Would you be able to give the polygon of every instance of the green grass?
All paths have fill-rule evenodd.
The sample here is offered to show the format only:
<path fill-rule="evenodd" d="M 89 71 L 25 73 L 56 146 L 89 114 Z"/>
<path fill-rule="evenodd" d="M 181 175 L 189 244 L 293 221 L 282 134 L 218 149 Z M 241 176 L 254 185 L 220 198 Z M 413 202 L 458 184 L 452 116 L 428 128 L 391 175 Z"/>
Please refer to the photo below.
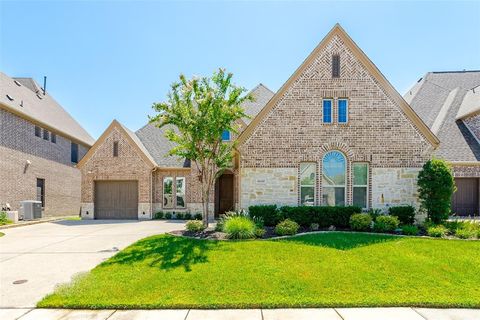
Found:
<path fill-rule="evenodd" d="M 70 216 L 72 217 L 67 217 L 64 219 L 62 220 L 71 221 L 78 221 L 82 220 L 81 217 L 77 216 Z"/>
<path fill-rule="evenodd" d="M 0 233 L 0 237 L 3 237 L 5 234 L 1 232 Z"/>
<path fill-rule="evenodd" d="M 480 242 L 351 233 L 333 232 L 308 235 L 279 240 L 257 241 L 223 241 L 197 240 L 163 235 L 146 238 L 137 242 L 98 266 L 89 273 L 78 277 L 70 284 L 61 287 L 38 303 L 38 307 L 101 308 L 240 308 L 370 306 L 480 307 Z"/>

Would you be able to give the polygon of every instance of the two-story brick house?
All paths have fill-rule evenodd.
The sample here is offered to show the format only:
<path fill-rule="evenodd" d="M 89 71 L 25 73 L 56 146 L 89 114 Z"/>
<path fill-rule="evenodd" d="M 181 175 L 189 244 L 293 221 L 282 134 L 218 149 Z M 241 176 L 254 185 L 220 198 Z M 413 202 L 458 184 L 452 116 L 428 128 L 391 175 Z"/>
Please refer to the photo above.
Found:
<path fill-rule="evenodd" d="M 44 215 L 78 215 L 80 210 L 80 172 L 75 166 L 94 143 L 94 139 L 46 92 L 32 78 L 11 78 L 4 73 L 0 73 L 0 203 L 3 207 L 8 203 L 12 210 L 18 210 L 21 200 L 40 200 L 44 209 Z"/>
<path fill-rule="evenodd" d="M 216 215 L 230 209 L 246 208 L 254 204 L 303 205 L 343 205 L 354 204 L 366 208 L 405 204 L 417 205 L 417 175 L 422 166 L 431 156 L 440 141 L 340 26 L 336 25 L 275 94 L 261 84 L 251 91 L 256 101 L 243 106 L 252 119 L 244 119 L 239 136 L 235 137 L 225 134 L 224 140 L 237 139 L 238 143 L 234 166 L 218 179 L 211 205 Z M 200 211 L 199 187 L 195 170 L 186 159 L 175 159 L 166 155 L 172 145 L 163 135 L 163 130 L 149 124 L 133 133 L 115 120 L 79 164 L 82 172 L 82 216 L 86 218 L 150 218 L 154 211 Z"/>

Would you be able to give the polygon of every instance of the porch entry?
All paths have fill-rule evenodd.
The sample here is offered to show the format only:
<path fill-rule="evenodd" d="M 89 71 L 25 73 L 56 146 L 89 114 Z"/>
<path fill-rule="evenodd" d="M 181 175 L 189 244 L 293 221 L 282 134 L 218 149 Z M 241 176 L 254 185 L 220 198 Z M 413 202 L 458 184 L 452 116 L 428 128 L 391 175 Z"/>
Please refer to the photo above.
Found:
<path fill-rule="evenodd" d="M 215 218 L 220 217 L 218 216 L 234 209 L 234 175 L 230 172 L 225 172 L 219 177 L 215 183 L 215 204 L 214 208 Z"/>

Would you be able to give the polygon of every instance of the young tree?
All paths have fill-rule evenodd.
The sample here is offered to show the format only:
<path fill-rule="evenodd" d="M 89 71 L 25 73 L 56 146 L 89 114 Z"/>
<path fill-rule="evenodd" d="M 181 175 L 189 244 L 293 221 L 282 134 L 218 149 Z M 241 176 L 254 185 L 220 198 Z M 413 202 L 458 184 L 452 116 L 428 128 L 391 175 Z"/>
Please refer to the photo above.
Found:
<path fill-rule="evenodd" d="M 440 223 L 448 218 L 451 210 L 451 198 L 456 189 L 450 166 L 443 160 L 432 159 L 425 163 L 418 176 L 419 196 L 422 208 L 426 210 L 428 219 L 435 223 Z"/>
<path fill-rule="evenodd" d="M 222 142 L 222 133 L 225 129 L 236 134 L 237 130 L 236 120 L 247 117 L 241 105 L 244 101 L 252 101 L 252 96 L 244 94 L 246 90 L 242 87 L 235 86 L 232 82 L 232 74 L 220 69 L 210 77 L 187 79 L 184 75 L 180 75 L 179 82 L 173 83 L 166 102 L 153 104 L 153 108 L 158 114 L 150 118 L 150 122 L 155 122 L 159 128 L 168 124 L 173 125 L 177 130 L 170 129 L 166 131 L 166 137 L 177 145 L 170 150 L 169 154 L 177 157 L 189 159 L 196 167 L 201 188 L 204 226 L 208 226 L 209 205 L 211 197 L 211 191 L 216 179 L 232 164 L 233 152 L 235 144 L 231 142 Z"/>

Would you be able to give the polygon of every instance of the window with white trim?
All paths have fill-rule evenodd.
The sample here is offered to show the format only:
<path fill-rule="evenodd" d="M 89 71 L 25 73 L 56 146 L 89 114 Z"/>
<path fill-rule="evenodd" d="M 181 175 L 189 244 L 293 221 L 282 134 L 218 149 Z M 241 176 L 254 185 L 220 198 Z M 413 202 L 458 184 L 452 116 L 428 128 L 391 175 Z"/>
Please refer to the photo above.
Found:
<path fill-rule="evenodd" d="M 333 121 L 332 117 L 333 109 L 333 100 L 331 99 L 324 99 L 323 102 L 323 123 L 332 123 Z"/>
<path fill-rule="evenodd" d="M 172 208 L 174 207 L 173 198 L 173 178 L 171 177 L 164 177 L 163 182 L 163 208 Z"/>
<path fill-rule="evenodd" d="M 316 171 L 316 163 L 312 162 L 313 163 L 300 163 L 300 205 L 312 206 L 315 205 L 315 201 Z"/>
<path fill-rule="evenodd" d="M 185 177 L 176 177 L 176 207 L 179 208 L 185 208 Z"/>
<path fill-rule="evenodd" d="M 344 206 L 346 202 L 346 158 L 340 151 L 329 151 L 324 157 L 322 163 L 322 204 L 330 206 Z"/>
<path fill-rule="evenodd" d="M 347 123 L 348 121 L 348 99 L 338 99 L 338 123 Z"/>
<path fill-rule="evenodd" d="M 368 172 L 369 170 L 368 163 L 355 163 L 352 165 L 353 169 L 353 205 L 358 206 L 362 208 L 368 208 Z"/>

